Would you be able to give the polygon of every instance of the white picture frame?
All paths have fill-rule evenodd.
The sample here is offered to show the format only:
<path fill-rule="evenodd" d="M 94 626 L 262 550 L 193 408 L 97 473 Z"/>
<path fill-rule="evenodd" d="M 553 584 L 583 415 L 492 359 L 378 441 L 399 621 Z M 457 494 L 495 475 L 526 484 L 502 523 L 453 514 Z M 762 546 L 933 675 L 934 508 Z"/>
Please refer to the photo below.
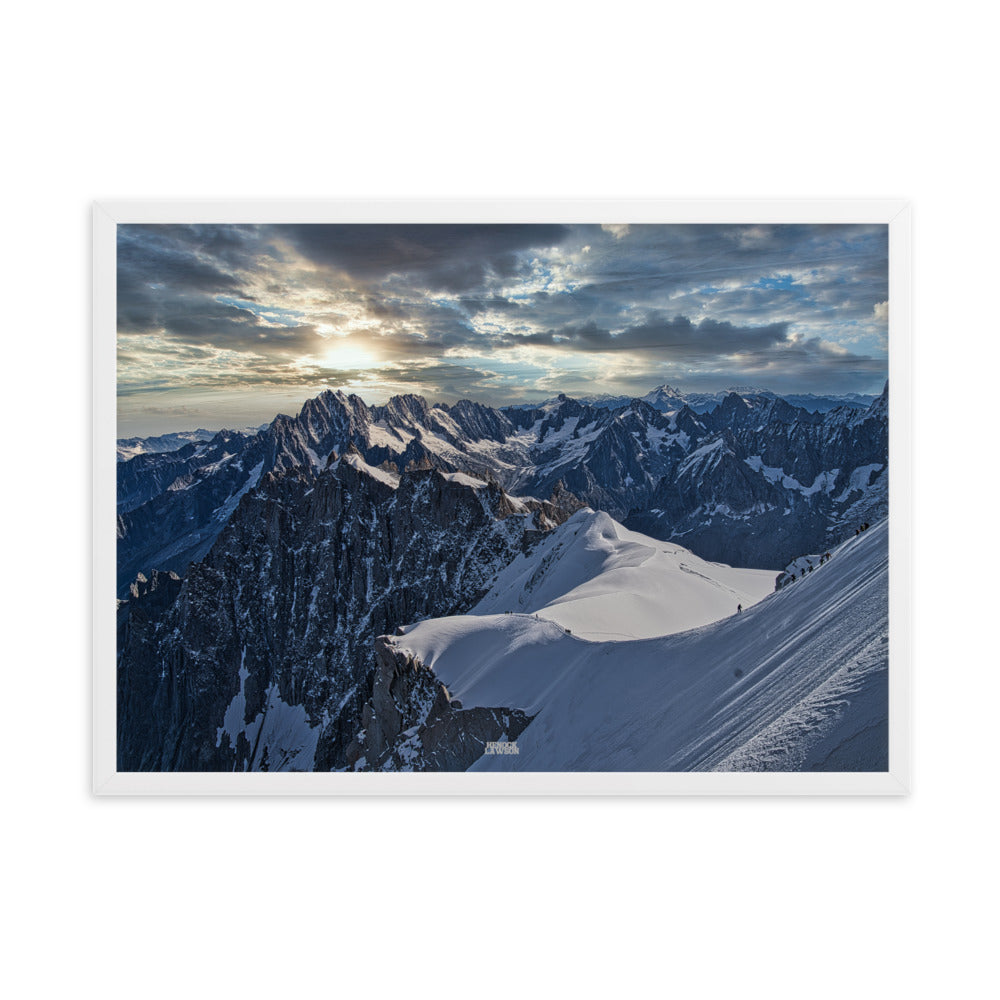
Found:
<path fill-rule="evenodd" d="M 93 528 L 93 791 L 101 795 L 897 795 L 909 792 L 911 762 L 911 486 L 912 482 L 911 395 L 911 206 L 903 200 L 866 200 L 488 201 L 254 201 L 230 202 L 104 201 L 93 206 L 94 521 Z M 116 770 L 115 502 L 116 486 L 116 229 L 122 223 L 339 223 L 606 222 L 610 220 L 634 223 L 879 223 L 888 225 L 890 302 L 889 334 L 890 548 L 889 601 L 889 769 L 885 772 L 852 773 L 744 772 L 524 773 L 206 773 L 120 772 Z"/>

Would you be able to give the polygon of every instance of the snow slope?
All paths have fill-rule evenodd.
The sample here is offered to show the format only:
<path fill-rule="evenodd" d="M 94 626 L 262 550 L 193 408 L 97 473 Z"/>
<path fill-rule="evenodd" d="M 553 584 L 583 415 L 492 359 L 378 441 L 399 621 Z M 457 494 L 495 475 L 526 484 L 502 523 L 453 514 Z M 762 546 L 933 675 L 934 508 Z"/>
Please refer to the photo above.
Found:
<path fill-rule="evenodd" d="M 513 611 L 540 615 L 587 639 L 633 639 L 660 636 L 704 625 L 735 613 L 739 603 L 746 609 L 773 592 L 777 571 L 745 570 L 703 560 L 676 544 L 656 540 L 625 528 L 605 513 L 582 509 L 541 541 L 529 554 L 518 557 L 498 578 L 493 588 L 472 611 L 472 615 L 490 615 Z"/>
<path fill-rule="evenodd" d="M 528 615 L 473 615 L 431 620 L 412 626 L 393 641 L 432 669 L 463 706 L 516 707 L 536 716 L 518 739 L 519 754 L 481 757 L 473 770 L 884 770 L 887 766 L 888 540 L 887 521 L 834 549 L 832 559 L 805 578 L 762 600 L 743 614 L 679 634 L 632 641 L 591 641 L 568 633 L 553 621 Z"/>

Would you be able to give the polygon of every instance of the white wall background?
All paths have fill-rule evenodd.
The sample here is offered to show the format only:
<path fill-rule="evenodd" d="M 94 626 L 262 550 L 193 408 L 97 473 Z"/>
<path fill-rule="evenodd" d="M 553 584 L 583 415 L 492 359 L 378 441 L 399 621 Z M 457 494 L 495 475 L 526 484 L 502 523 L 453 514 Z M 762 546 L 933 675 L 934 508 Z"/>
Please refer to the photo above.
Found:
<path fill-rule="evenodd" d="M 633 3 L 380 4 L 175 2 L 18 5 L 4 12 L 3 91 L 2 335 L 5 409 L 3 621 L 4 923 L 0 984 L 13 997 L 365 996 L 795 996 L 984 995 L 997 883 L 992 825 L 997 655 L 982 624 L 991 620 L 997 495 L 984 478 L 997 467 L 995 425 L 997 228 L 995 23 L 987 5 L 706 3 L 677 6 Z M 904 801 L 207 801 L 95 800 L 90 796 L 89 521 L 89 205 L 93 198 L 390 196 L 907 197 L 915 202 L 916 374 L 915 781 Z"/>

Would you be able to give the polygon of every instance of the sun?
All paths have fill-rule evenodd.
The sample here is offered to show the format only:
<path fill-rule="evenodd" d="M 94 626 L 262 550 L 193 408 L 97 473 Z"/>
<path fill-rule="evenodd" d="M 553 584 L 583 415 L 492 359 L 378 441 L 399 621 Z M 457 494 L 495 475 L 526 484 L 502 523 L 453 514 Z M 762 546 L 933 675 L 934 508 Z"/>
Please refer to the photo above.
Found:
<path fill-rule="evenodd" d="M 377 358 L 369 351 L 363 348 L 352 344 L 343 343 L 329 346 L 319 357 L 318 362 L 321 367 L 338 371 L 357 370 L 371 367 L 377 363 Z"/>

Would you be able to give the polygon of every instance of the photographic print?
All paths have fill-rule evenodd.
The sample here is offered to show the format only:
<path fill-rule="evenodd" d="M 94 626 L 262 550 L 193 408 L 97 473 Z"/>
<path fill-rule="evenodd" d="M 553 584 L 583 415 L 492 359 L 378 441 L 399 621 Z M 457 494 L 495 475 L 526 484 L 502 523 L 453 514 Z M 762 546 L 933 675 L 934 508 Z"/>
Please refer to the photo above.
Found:
<path fill-rule="evenodd" d="M 114 774 L 337 775 L 337 790 L 372 789 L 372 775 L 452 774 L 484 791 L 491 775 L 525 776 L 608 775 L 889 775 L 891 733 L 890 550 L 890 353 L 903 349 L 890 334 L 890 219 L 823 221 L 657 221 L 624 212 L 598 221 L 392 221 L 176 219 L 117 221 L 102 228 L 113 295 L 95 297 L 113 311 L 114 382 L 94 402 L 114 409 L 114 592 L 94 594 L 99 609 L 115 601 L 114 653 L 95 666 L 110 679 L 98 739 L 113 740 Z"/>

